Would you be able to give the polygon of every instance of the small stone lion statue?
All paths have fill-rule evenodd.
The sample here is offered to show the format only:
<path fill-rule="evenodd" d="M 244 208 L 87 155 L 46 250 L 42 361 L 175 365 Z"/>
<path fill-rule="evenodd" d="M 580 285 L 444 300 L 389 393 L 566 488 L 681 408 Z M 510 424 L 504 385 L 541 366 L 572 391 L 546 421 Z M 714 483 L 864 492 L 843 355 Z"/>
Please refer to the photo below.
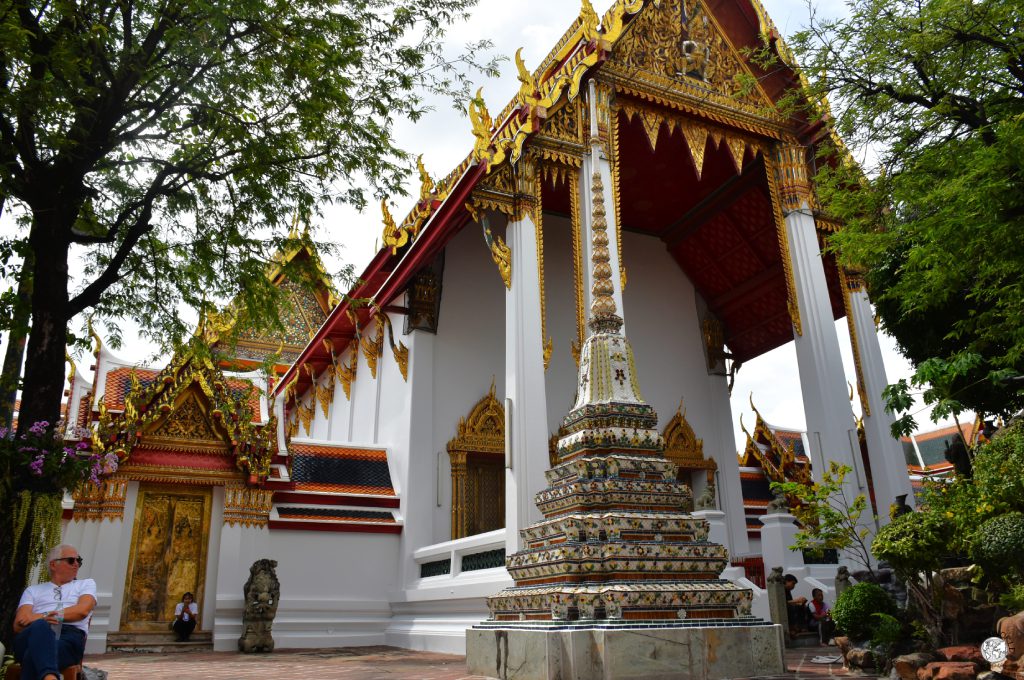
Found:
<path fill-rule="evenodd" d="M 244 587 L 244 608 L 242 624 L 243 633 L 238 642 L 238 650 L 244 653 L 268 653 L 273 651 L 274 645 L 272 634 L 272 626 L 279 602 L 280 584 L 275 574 L 276 560 L 266 559 L 259 559 L 250 567 L 250 576 Z"/>
<path fill-rule="evenodd" d="M 790 510 L 789 505 L 785 496 L 781 491 L 773 491 L 773 498 L 768 504 L 766 508 L 766 515 L 779 514 L 788 514 Z"/>
<path fill-rule="evenodd" d="M 715 495 L 715 488 L 714 484 L 707 484 L 701 494 L 697 499 L 695 504 L 697 510 L 716 510 Z"/>

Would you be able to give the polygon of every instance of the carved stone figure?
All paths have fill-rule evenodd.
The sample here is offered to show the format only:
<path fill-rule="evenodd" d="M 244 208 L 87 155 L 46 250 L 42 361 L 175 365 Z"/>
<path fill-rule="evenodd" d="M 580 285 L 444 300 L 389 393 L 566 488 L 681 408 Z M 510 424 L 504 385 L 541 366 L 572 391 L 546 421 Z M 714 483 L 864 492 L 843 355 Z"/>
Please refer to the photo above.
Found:
<path fill-rule="evenodd" d="M 841 594 L 851 587 L 850 577 L 851 577 L 848 567 L 844 565 L 838 567 L 835 579 L 835 587 L 836 597 L 837 601 Z"/>
<path fill-rule="evenodd" d="M 914 510 L 906 503 L 907 494 L 902 494 L 895 496 L 895 500 L 890 509 L 890 518 L 894 519 L 905 514 L 912 512 Z"/>
<path fill-rule="evenodd" d="M 1007 655 L 1002 670 L 1003 675 L 1013 678 L 1024 679 L 1024 612 L 1020 612 L 1014 615 L 1000 619 L 996 627 L 1000 637 L 1007 643 Z"/>
<path fill-rule="evenodd" d="M 239 651 L 244 653 L 273 652 L 274 642 L 272 635 L 272 626 L 279 602 L 280 585 L 275 572 L 277 564 L 276 560 L 266 559 L 259 559 L 250 567 L 250 576 L 244 587 L 243 633 L 238 642 Z"/>
<path fill-rule="evenodd" d="M 710 58 L 710 48 L 702 43 L 690 40 L 687 40 L 682 43 L 682 47 L 685 75 L 702 80 L 706 80 L 706 66 Z"/>
<path fill-rule="evenodd" d="M 768 504 L 766 508 L 766 515 L 779 514 L 785 514 L 789 513 L 790 508 L 785 496 L 782 492 L 773 491 L 773 499 Z"/>
<path fill-rule="evenodd" d="M 715 494 L 715 488 L 714 484 L 707 484 L 702 493 L 698 498 L 696 502 L 696 510 L 716 510 Z"/>

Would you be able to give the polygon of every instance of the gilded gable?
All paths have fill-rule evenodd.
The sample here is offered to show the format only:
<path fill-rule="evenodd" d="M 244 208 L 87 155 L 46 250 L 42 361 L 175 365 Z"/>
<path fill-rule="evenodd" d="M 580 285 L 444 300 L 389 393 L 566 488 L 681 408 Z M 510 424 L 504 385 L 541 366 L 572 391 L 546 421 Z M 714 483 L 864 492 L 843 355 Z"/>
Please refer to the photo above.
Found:
<path fill-rule="evenodd" d="M 666 78 L 675 81 L 681 81 L 704 90 L 709 88 L 724 96 L 755 107 L 770 106 L 769 98 L 758 88 L 744 93 L 740 75 L 752 76 L 739 53 L 731 44 L 713 16 L 706 9 L 700 0 L 663 0 L 658 4 L 648 5 L 627 28 L 614 46 L 609 62 L 625 73 L 646 72 L 658 80 Z"/>

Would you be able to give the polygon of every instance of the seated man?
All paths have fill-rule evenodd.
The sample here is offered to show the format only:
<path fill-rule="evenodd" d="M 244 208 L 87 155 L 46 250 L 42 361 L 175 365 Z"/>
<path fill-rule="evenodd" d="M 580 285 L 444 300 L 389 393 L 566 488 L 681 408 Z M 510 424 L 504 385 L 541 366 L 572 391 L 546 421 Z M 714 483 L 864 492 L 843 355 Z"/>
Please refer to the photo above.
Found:
<path fill-rule="evenodd" d="M 47 556 L 48 566 L 51 582 L 29 586 L 22 595 L 14 622 L 15 639 L 14 644 L 15 659 L 22 664 L 22 678 L 29 680 L 61 680 L 60 669 L 81 663 L 83 657 L 90 616 L 96 604 L 96 585 L 93 579 L 75 580 L 83 560 L 73 546 L 62 544 L 52 549 Z"/>
<path fill-rule="evenodd" d="M 784 575 L 784 585 L 787 604 L 787 611 L 791 637 L 807 629 L 808 609 L 807 611 L 807 601 L 805 597 L 798 597 L 794 598 L 792 592 L 799 580 L 791 574 Z"/>
<path fill-rule="evenodd" d="M 825 603 L 824 598 L 823 591 L 817 587 L 812 590 L 812 601 L 808 604 L 809 624 L 810 628 L 819 632 L 819 637 L 822 642 L 827 642 L 832 638 L 835 627 L 831 619 L 830 607 Z"/>

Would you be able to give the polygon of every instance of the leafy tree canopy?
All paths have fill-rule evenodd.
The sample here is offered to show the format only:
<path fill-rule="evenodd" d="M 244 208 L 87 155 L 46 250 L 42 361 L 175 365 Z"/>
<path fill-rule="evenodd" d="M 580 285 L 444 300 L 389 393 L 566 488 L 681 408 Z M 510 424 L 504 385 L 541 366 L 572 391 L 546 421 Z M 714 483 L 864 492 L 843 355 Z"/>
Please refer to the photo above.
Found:
<path fill-rule="evenodd" d="M 910 381 L 889 388 L 887 395 L 898 411 L 909 411 L 911 384 L 924 389 L 935 419 L 967 409 L 1004 414 L 1024 407 L 1024 392 L 1005 379 L 1024 373 L 1024 126 L 1024 34 L 1020 29 L 1020 3 L 1015 0 L 852 0 L 847 19 L 812 21 L 810 27 L 796 36 L 793 43 L 805 73 L 812 76 L 812 98 L 830 100 L 837 130 L 864 163 L 851 163 L 845 149 L 825 144 L 828 158 L 816 179 L 824 208 L 847 223 L 833 241 L 845 264 L 865 271 L 867 284 L 881 320 L 917 371 Z M 917 425 L 907 414 L 894 427 L 906 433 Z"/>
<path fill-rule="evenodd" d="M 273 292 L 264 275 L 270 256 L 296 244 L 286 234 L 293 215 L 309 215 L 331 199 L 364 205 L 363 181 L 382 193 L 398 192 L 409 160 L 389 139 L 395 119 L 420 116 L 427 92 L 458 94 L 466 89 L 467 72 L 477 67 L 493 73 L 495 64 L 476 61 L 483 44 L 469 45 L 461 58 L 445 59 L 439 38 L 476 0 L 74 0 L 0 0 L 0 209 L 18 214 L 18 231 L 0 240 L 1 274 L 30 282 L 28 304 L 19 306 L 13 291 L 0 299 L 12 333 L 31 325 L 23 392 L 22 422 L 55 421 L 63 382 L 63 356 L 69 321 L 87 310 L 105 318 L 131 317 L 166 348 L 188 331 L 178 314 L 183 305 L 203 310 L 215 300 L 242 300 L 253 318 L 273 317 Z M 83 279 L 78 288 L 69 288 L 72 271 Z"/>

